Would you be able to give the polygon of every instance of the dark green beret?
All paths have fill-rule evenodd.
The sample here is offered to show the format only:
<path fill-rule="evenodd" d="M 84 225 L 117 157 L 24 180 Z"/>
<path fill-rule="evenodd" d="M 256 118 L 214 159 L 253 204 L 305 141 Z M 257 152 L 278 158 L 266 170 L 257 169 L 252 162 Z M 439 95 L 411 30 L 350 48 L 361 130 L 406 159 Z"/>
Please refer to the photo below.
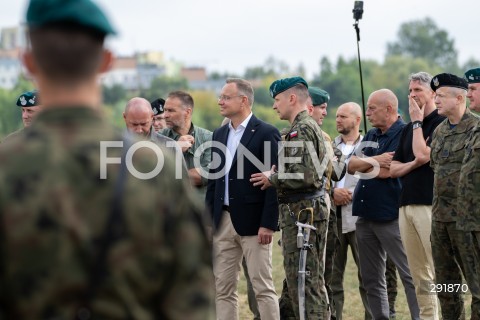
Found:
<path fill-rule="evenodd" d="M 164 108 L 165 100 L 161 98 L 159 98 L 151 102 L 151 106 L 154 114 L 154 116 L 164 113 Z"/>
<path fill-rule="evenodd" d="M 468 83 L 480 83 L 480 68 L 469 69 L 465 74 L 465 77 Z"/>
<path fill-rule="evenodd" d="M 289 78 L 286 78 L 274 81 L 271 85 L 270 88 L 270 94 L 273 99 L 276 95 L 298 84 L 302 84 L 306 86 L 308 89 L 308 85 L 306 81 L 301 77 L 293 77 Z"/>
<path fill-rule="evenodd" d="M 37 106 L 39 105 L 38 92 L 35 90 L 31 91 L 28 91 L 23 93 L 19 96 L 17 100 L 16 105 L 20 107 L 30 107 Z"/>
<path fill-rule="evenodd" d="M 116 34 L 116 32 L 113 28 L 104 14 L 97 5 L 90 0 L 30 0 L 29 7 L 28 5 L 26 20 L 29 27 L 40 27 L 59 22 L 71 23 L 90 28 L 106 35 L 111 34 Z"/>
<path fill-rule="evenodd" d="M 447 73 L 442 73 L 433 77 L 431 81 L 430 85 L 433 91 L 436 91 L 438 88 L 443 87 L 454 87 L 463 89 L 468 90 L 468 85 L 466 80 L 457 76 L 453 74 Z"/>
<path fill-rule="evenodd" d="M 318 106 L 329 101 L 330 97 L 328 93 L 328 92 L 317 87 L 310 87 L 309 86 L 308 91 L 312 100 L 313 107 L 314 106 Z"/>

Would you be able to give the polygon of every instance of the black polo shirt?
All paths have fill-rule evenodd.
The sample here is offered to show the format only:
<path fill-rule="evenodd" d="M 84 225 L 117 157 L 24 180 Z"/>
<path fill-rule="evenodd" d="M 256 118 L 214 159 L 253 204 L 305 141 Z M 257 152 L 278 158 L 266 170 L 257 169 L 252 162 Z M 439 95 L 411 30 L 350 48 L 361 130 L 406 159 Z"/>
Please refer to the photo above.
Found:
<path fill-rule="evenodd" d="M 433 190 L 434 174 L 429 162 L 406 174 L 405 176 L 401 177 L 402 187 L 399 206 L 414 205 L 432 205 L 433 197 Z M 405 127 L 402 133 L 398 147 L 393 158 L 394 161 L 406 163 L 414 160 L 412 145 L 413 134 L 412 123 L 410 122 Z M 436 109 L 424 118 L 422 128 L 424 139 L 428 139 L 427 144 L 429 147 L 432 140 L 432 135 L 435 129 L 445 118 L 437 113 L 439 112 Z"/>
<path fill-rule="evenodd" d="M 399 196 L 401 189 L 401 184 L 399 178 L 388 178 L 384 179 L 380 178 L 364 179 L 361 178 L 357 184 L 354 192 L 352 214 L 373 221 L 390 221 L 398 218 L 398 210 Z M 400 136 L 405 125 L 402 119 L 398 119 L 386 132 L 382 134 L 381 130 L 377 128 L 371 129 L 365 136 L 360 148 L 363 152 L 365 156 L 370 157 L 388 152 L 395 151 L 400 140 Z M 376 148 L 372 147 L 365 147 L 368 141 L 374 142 L 378 144 Z"/>

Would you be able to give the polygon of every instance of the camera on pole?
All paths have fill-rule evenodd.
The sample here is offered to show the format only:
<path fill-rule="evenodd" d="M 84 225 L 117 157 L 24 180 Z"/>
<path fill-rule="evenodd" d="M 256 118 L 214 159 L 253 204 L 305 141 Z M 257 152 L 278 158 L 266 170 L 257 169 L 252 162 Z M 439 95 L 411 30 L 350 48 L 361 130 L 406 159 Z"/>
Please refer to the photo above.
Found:
<path fill-rule="evenodd" d="M 362 99 L 363 120 L 364 126 L 364 131 L 366 134 L 367 130 L 365 108 L 364 90 L 363 85 L 363 80 L 361 64 L 360 52 L 359 45 L 360 39 L 359 20 L 362 19 L 363 13 L 364 12 L 363 7 L 363 1 L 355 1 L 354 3 L 354 7 L 352 11 L 353 13 L 353 17 L 355 20 L 354 27 L 356 31 L 357 39 L 357 49 L 359 68 L 360 79 Z"/>
<path fill-rule="evenodd" d="M 363 1 L 355 1 L 354 4 L 354 8 L 352 11 L 354 15 L 353 14 L 353 18 L 357 21 L 362 19 L 363 12 Z"/>

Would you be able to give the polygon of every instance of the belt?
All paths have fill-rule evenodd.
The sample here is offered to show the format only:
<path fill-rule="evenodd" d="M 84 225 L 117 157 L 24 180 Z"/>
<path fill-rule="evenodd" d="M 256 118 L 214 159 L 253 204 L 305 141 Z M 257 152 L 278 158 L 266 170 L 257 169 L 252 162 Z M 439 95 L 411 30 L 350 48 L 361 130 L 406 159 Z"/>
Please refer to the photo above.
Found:
<path fill-rule="evenodd" d="M 230 214 L 230 210 L 228 205 L 222 205 L 222 210 L 225 211 L 229 212 Z"/>
<path fill-rule="evenodd" d="M 297 193 L 279 196 L 278 197 L 278 202 L 283 204 L 297 202 L 302 200 L 306 200 L 313 199 L 318 197 L 322 197 L 326 194 L 324 189 L 313 192 L 307 193 Z"/>

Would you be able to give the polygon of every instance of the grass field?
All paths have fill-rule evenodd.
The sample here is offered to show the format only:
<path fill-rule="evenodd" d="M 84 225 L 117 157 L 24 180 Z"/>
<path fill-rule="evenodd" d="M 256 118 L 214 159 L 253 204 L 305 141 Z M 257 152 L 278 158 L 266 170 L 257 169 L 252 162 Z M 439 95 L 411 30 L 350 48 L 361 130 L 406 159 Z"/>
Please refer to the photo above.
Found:
<path fill-rule="evenodd" d="M 358 289 L 357 269 L 349 251 L 349 256 L 345 276 L 344 286 L 345 294 L 345 301 L 344 306 L 343 319 L 348 320 L 359 320 L 363 319 L 364 310 Z M 275 234 L 273 253 L 273 276 L 277 293 L 280 297 L 284 275 L 281 250 L 277 243 L 280 236 L 280 232 Z M 248 307 L 246 289 L 246 283 L 242 271 L 239 286 L 239 310 L 240 315 L 239 319 L 243 320 L 254 319 Z M 411 319 L 402 284 L 398 275 L 398 294 L 395 306 L 397 314 L 397 320 L 406 320 Z M 471 297 L 470 294 L 464 298 L 469 306 Z M 467 318 L 469 318 L 470 311 L 467 307 Z"/>

